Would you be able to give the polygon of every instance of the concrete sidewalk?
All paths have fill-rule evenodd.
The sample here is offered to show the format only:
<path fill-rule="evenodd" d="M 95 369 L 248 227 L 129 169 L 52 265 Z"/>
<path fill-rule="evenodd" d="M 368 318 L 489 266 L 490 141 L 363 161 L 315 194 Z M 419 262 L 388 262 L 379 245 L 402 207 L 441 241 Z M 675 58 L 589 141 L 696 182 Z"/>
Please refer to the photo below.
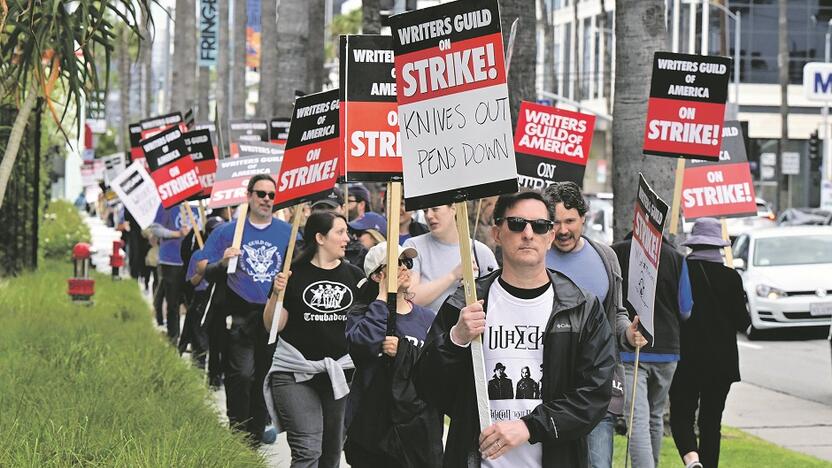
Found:
<path fill-rule="evenodd" d="M 107 274 L 111 274 L 110 259 L 112 252 L 113 241 L 121 238 L 121 232 L 109 227 L 98 216 L 91 216 L 82 210 L 80 213 L 85 223 L 90 228 L 92 242 L 91 246 L 93 250 L 92 261 L 97 271 Z"/>

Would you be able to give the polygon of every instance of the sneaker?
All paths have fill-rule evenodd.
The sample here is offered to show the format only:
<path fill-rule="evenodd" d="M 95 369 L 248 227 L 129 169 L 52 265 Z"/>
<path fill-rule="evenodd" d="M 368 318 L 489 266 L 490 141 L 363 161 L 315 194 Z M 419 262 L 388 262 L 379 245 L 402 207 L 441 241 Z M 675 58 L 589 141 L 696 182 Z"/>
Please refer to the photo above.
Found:
<path fill-rule="evenodd" d="M 209 387 L 214 391 L 218 391 L 223 385 L 223 380 L 221 376 L 219 375 L 214 375 L 209 377 Z"/>
<path fill-rule="evenodd" d="M 684 467 L 687 468 L 703 468 L 703 465 L 699 462 L 701 461 L 696 460 L 689 463 Z"/>
<path fill-rule="evenodd" d="M 277 432 L 275 426 L 270 424 L 265 429 L 261 440 L 263 444 L 273 444 L 276 440 L 277 436 Z M 700 467 L 701 468 L 701 464 Z"/>

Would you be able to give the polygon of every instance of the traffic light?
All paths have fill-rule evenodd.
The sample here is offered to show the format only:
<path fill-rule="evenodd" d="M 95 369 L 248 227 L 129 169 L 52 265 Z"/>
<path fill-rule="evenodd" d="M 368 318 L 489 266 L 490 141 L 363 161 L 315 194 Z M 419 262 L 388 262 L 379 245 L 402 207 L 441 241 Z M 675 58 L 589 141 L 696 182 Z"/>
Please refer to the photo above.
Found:
<path fill-rule="evenodd" d="M 808 155 L 810 164 L 815 161 L 819 161 L 821 153 L 821 143 L 818 136 L 818 130 L 816 130 L 811 133 L 810 138 L 808 143 L 809 147 Z"/>

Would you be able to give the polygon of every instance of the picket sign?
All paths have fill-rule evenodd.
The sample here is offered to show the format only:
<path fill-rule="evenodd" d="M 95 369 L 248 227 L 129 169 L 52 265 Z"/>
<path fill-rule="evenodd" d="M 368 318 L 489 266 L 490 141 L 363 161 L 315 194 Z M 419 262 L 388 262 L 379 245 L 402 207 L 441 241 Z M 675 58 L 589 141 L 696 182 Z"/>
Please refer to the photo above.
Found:
<path fill-rule="evenodd" d="M 282 273 L 286 276 L 290 271 L 296 242 L 303 211 L 304 211 L 304 204 L 299 204 L 294 206 L 292 225 L 288 244 L 283 264 Z M 284 297 L 285 297 L 285 288 L 278 292 L 277 300 L 269 333 L 268 344 L 272 344 L 276 341 L 278 325 L 282 314 Z"/>
<path fill-rule="evenodd" d="M 399 224 L 402 186 L 401 182 L 394 182 L 392 181 L 387 183 L 387 212 L 388 216 L 387 229 L 387 278 L 387 308 L 388 306 L 387 336 L 395 336 L 397 313 L 398 271 L 398 252 Z"/>
<path fill-rule="evenodd" d="M 248 209 L 249 207 L 247 202 L 240 205 L 231 247 L 239 250 L 242 241 L 243 231 L 247 217 Z M 237 268 L 239 256 L 235 256 L 228 261 L 227 272 L 229 274 L 234 274 Z"/>
<path fill-rule="evenodd" d="M 675 178 L 673 196 L 671 204 L 669 233 L 672 237 L 678 234 L 678 230 L 683 183 L 686 160 L 680 157 L 677 161 L 677 165 L 675 173 Z"/>

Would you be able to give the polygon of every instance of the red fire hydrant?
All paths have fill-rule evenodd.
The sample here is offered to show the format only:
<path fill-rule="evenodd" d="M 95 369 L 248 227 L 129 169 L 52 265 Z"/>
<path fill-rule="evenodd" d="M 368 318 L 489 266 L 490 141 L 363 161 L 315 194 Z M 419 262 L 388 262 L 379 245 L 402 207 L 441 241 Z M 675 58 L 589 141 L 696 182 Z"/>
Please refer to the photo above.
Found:
<path fill-rule="evenodd" d="M 112 269 L 112 280 L 121 280 L 120 268 L 124 266 L 125 257 L 122 253 L 122 248 L 124 247 L 124 243 L 121 239 L 113 240 L 112 254 L 110 257 L 110 265 Z"/>
<path fill-rule="evenodd" d="M 89 277 L 90 258 L 91 256 L 90 249 L 90 245 L 82 242 L 75 245 L 72 251 L 72 255 L 74 266 L 74 274 L 72 278 L 68 279 L 68 293 L 74 302 L 90 302 L 91 298 L 94 294 L 94 280 Z"/>

